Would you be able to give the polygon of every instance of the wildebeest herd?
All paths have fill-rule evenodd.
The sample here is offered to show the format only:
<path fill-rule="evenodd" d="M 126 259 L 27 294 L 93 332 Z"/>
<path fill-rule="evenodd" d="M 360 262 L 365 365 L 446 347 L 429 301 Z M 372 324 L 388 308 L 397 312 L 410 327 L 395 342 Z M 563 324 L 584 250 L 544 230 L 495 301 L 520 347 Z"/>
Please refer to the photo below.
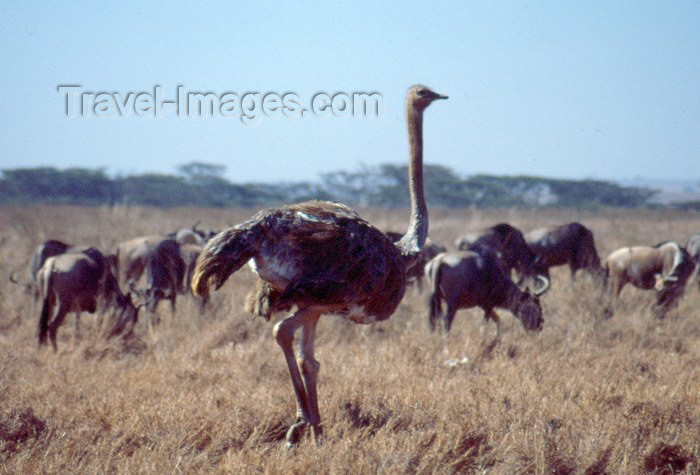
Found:
<path fill-rule="evenodd" d="M 671 240 L 652 247 L 638 246 L 619 249 L 601 263 L 592 232 L 577 222 L 524 234 L 505 222 L 458 238 L 453 252 L 428 240 L 428 211 L 423 192 L 423 112 L 434 101 L 447 98 L 421 85 L 410 88 L 406 102 L 410 152 L 409 162 L 410 222 L 406 234 L 382 232 L 361 218 L 355 211 L 341 204 L 316 201 L 261 211 L 249 220 L 218 233 L 190 228 L 162 236 L 138 237 L 120 244 L 108 255 L 97 250 L 49 240 L 37 248 L 30 264 L 30 281 L 27 285 L 43 303 L 37 332 L 40 345 L 48 338 L 56 349 L 56 333 L 67 312 L 94 312 L 101 307 L 116 311 L 108 336 L 132 333 L 141 306 L 154 313 L 160 300 L 169 300 L 174 312 L 177 296 L 190 288 L 205 312 L 211 286 L 217 289 L 234 273 L 248 262 L 261 280 L 249 299 L 254 312 L 268 317 L 273 312 L 294 311 L 274 326 L 274 335 L 283 352 L 294 389 L 297 405 L 296 419 L 287 433 L 287 442 L 294 445 L 309 428 L 314 439 L 322 434 L 316 386 L 320 364 L 313 358 L 316 326 L 321 314 L 336 314 L 356 323 L 371 323 L 389 318 L 402 300 L 407 284 L 427 277 L 430 293 L 426 310 L 431 330 L 441 321 L 448 331 L 459 308 L 482 307 L 485 318 L 500 322 L 494 308 L 508 308 L 528 330 L 541 331 L 545 321 L 539 301 L 550 287 L 550 267 L 568 265 L 574 278 L 579 270 L 587 272 L 600 284 L 601 317 L 612 317 L 619 292 L 628 283 L 642 289 L 657 289 L 656 313 L 661 318 L 678 302 L 700 259 L 700 235 L 692 237 L 685 248 Z M 296 356 L 293 347 L 295 333 L 301 328 L 300 352 Z M 443 300 L 447 306 L 446 314 L 442 310 Z"/>

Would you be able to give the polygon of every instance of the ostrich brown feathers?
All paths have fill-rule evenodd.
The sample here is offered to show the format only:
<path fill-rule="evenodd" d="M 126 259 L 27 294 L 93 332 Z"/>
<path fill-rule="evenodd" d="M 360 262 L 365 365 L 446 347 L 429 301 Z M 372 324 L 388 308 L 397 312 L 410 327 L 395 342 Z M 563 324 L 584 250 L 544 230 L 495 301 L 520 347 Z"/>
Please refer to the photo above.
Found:
<path fill-rule="evenodd" d="M 337 309 L 336 312 L 358 323 L 368 323 L 388 318 L 397 306 L 404 293 L 406 264 L 400 250 L 380 231 L 362 219 L 348 207 L 335 203 L 314 201 L 262 211 L 248 221 L 223 232 L 211 240 L 199 257 L 192 282 L 193 290 L 199 295 L 206 295 L 211 285 L 220 287 L 229 276 L 249 260 L 260 277 L 270 284 L 259 286 L 249 299 L 248 307 L 258 314 L 267 317 L 274 311 L 286 310 L 295 305 L 302 307 L 318 303 Z"/>

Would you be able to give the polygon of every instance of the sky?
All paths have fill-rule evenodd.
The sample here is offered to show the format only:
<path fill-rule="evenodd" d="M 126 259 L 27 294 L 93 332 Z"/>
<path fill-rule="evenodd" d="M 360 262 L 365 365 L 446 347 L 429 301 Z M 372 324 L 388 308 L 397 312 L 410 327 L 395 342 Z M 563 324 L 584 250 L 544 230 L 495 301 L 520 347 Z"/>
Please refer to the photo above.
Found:
<path fill-rule="evenodd" d="M 340 2 L 192 2 L 0 2 L 0 81 L 0 169 L 45 166 L 103 168 L 110 174 L 175 173 L 178 166 L 195 161 L 227 166 L 225 177 L 234 182 L 270 182 L 316 180 L 324 173 L 407 162 L 408 148 L 403 102 L 408 88 L 419 82 L 451 98 L 432 104 L 424 118 L 425 162 L 449 167 L 462 176 L 480 173 L 504 175 L 524 174 L 563 178 L 623 179 L 639 176 L 661 179 L 700 179 L 700 1 L 524 1 L 386 2 Z M 258 109 L 257 120 L 248 125 L 238 117 L 189 117 L 170 108 L 141 116 L 125 102 L 124 113 L 100 118 L 87 100 L 87 113 L 66 114 L 68 94 L 58 91 L 60 85 L 80 86 L 83 93 L 104 93 L 123 100 L 159 86 L 166 100 L 174 100 L 179 85 L 189 92 L 213 92 L 219 100 L 226 92 L 242 98 L 247 93 L 295 94 L 304 109 L 316 94 L 379 93 L 384 101 L 380 117 L 342 115 L 266 116 Z"/>

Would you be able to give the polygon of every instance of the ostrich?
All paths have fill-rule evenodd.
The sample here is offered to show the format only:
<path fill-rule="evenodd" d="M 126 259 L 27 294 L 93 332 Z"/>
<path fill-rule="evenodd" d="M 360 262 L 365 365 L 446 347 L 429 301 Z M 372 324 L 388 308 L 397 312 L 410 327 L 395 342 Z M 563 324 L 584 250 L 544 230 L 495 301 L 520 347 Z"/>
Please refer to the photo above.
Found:
<path fill-rule="evenodd" d="M 317 376 L 321 365 L 314 359 L 314 345 L 317 322 L 322 314 L 338 314 L 356 323 L 366 324 L 389 319 L 404 295 L 406 284 L 406 271 L 419 257 L 428 232 L 428 215 L 423 188 L 423 146 L 422 127 L 424 110 L 435 100 L 448 98 L 420 85 L 408 89 L 406 106 L 410 153 L 408 169 L 411 215 L 407 233 L 395 244 L 382 232 L 361 218 L 355 211 L 344 205 L 332 202 L 314 201 L 261 211 L 249 220 L 220 233 L 209 241 L 198 258 L 191 286 L 195 294 L 206 299 L 210 287 L 220 288 L 227 278 L 249 261 L 254 270 L 267 285 L 269 307 L 274 311 L 288 311 L 296 304 L 296 311 L 275 325 L 273 333 L 283 352 L 291 378 L 297 404 L 296 420 L 286 433 L 287 446 L 295 445 L 310 426 L 313 441 L 318 441 L 322 433 L 317 394 Z M 296 331 L 301 328 L 300 355 L 295 359 L 293 344 Z"/>

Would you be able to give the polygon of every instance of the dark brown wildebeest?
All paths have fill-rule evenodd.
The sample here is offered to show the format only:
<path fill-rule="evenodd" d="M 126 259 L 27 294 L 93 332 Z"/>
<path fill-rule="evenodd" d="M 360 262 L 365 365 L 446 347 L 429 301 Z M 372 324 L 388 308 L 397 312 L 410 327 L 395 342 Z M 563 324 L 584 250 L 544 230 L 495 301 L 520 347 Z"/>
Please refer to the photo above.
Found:
<path fill-rule="evenodd" d="M 74 246 L 58 240 L 51 239 L 38 245 L 31 257 L 28 271 L 29 281 L 23 284 L 27 293 L 32 294 L 35 300 L 39 298 L 39 289 L 37 285 L 37 273 L 47 259 L 70 251 L 81 252 L 89 247 L 83 246 Z M 12 274 L 9 279 L 14 283 L 22 284 L 14 278 Z"/>
<path fill-rule="evenodd" d="M 117 264 L 116 274 L 120 283 L 130 291 L 136 289 L 137 283 L 141 278 L 146 268 L 149 255 L 157 245 L 167 238 L 157 235 L 152 235 L 131 239 L 117 245 L 115 253 Z"/>
<path fill-rule="evenodd" d="M 568 264 L 571 271 L 571 278 L 574 279 L 576 271 L 583 269 L 590 273 L 594 278 L 602 283 L 605 273 L 600 263 L 600 259 L 597 252 L 592 232 L 580 223 L 574 222 L 565 225 L 541 228 L 531 231 L 524 236 L 527 243 L 535 255 L 535 266 L 539 272 L 544 273 L 549 278 L 549 268 Z"/>
<path fill-rule="evenodd" d="M 686 249 L 694 262 L 696 267 L 694 272 L 691 278 L 691 281 L 697 279 L 700 274 L 700 234 L 696 234 L 690 238 L 687 244 Z M 700 290 L 700 278 L 698 282 Z"/>
<path fill-rule="evenodd" d="M 497 326 L 497 332 L 500 337 L 499 317 L 494 310 L 496 307 L 508 309 L 519 319 L 527 330 L 540 331 L 543 323 L 542 312 L 537 294 L 532 294 L 528 291 L 521 291 L 502 267 L 495 253 L 481 250 L 483 252 L 465 251 L 441 253 L 426 265 L 426 276 L 429 280 L 431 292 L 429 299 L 429 328 L 434 331 L 438 318 L 443 319 L 445 330 L 449 332 L 455 315 L 459 309 L 478 307 L 484 309 L 484 319 L 493 319 Z M 446 313 L 442 315 L 442 303 L 443 299 L 447 305 Z"/>
<path fill-rule="evenodd" d="M 176 296 L 184 291 L 184 283 L 186 268 L 185 262 L 180 253 L 180 245 L 173 239 L 165 239 L 160 242 L 148 253 L 147 262 L 148 285 L 145 291 L 146 297 L 149 302 L 148 309 L 151 313 L 155 312 L 158 302 L 166 299 L 170 301 L 172 312 L 176 310 Z"/>
<path fill-rule="evenodd" d="M 29 265 L 29 281 L 24 284 L 25 290 L 32 295 L 35 301 L 39 299 L 40 293 L 40 288 L 37 282 L 37 274 L 48 258 L 67 253 L 81 253 L 86 252 L 89 248 L 91 253 L 99 252 L 95 248 L 88 246 L 74 245 L 68 244 L 58 240 L 51 239 L 38 245 L 31 257 Z M 114 255 L 103 255 L 100 252 L 101 259 L 106 259 L 107 263 L 112 266 L 115 260 Z M 13 283 L 20 284 L 11 274 L 10 279 Z"/>
<path fill-rule="evenodd" d="M 521 231 L 506 223 L 500 223 L 491 227 L 461 236 L 455 242 L 456 249 L 474 251 L 480 253 L 486 251 L 494 253 L 505 272 L 509 275 L 512 269 L 516 269 L 520 277 L 518 285 L 528 287 L 540 284 L 545 287 L 538 290 L 538 294 L 544 293 L 549 288 L 549 280 L 545 269 L 540 270 L 536 266 L 536 256 L 525 240 Z"/>
<path fill-rule="evenodd" d="M 38 325 L 38 340 L 40 345 L 45 344 L 48 336 L 54 349 L 57 350 L 56 333 L 68 312 L 76 312 L 76 323 L 81 312 L 95 313 L 100 299 L 107 301 L 118 313 L 115 324 L 107 336 L 109 338 L 125 331 L 131 332 L 137 320 L 137 309 L 132 303 L 130 297 L 122 294 L 110 269 L 107 259 L 96 248 L 89 248 L 80 253 L 67 253 L 49 257 L 37 274 L 37 281 L 41 291 L 43 303 Z"/>
<path fill-rule="evenodd" d="M 688 252 L 677 243 L 672 241 L 667 241 L 653 247 L 643 246 L 625 247 L 617 250 L 610 254 L 605 261 L 606 277 L 606 284 L 613 302 L 605 310 L 606 317 L 611 317 L 615 309 L 615 305 L 624 286 L 629 283 L 638 288 L 644 290 L 656 289 L 656 316 L 662 318 L 669 310 L 673 308 L 684 291 L 686 283 L 693 271 L 695 266 Z"/>
<path fill-rule="evenodd" d="M 436 256 L 441 253 L 446 252 L 446 247 L 434 242 L 428 237 L 417 261 L 407 272 L 407 278 L 409 283 L 415 283 L 419 292 L 422 292 L 422 281 L 425 274 L 425 265 Z M 385 233 L 396 244 L 403 236 L 403 234 L 397 232 L 389 231 Z"/>

